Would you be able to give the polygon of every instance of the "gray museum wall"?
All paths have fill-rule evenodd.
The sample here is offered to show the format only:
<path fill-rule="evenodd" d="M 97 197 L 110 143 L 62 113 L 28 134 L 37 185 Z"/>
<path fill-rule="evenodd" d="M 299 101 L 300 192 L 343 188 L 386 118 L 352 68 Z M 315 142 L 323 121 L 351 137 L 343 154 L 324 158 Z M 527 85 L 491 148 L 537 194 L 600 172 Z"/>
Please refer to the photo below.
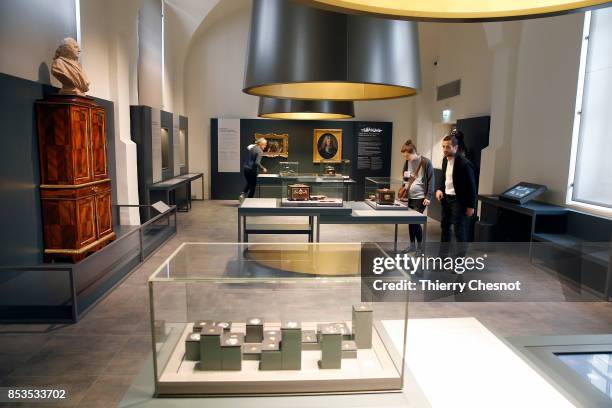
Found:
<path fill-rule="evenodd" d="M 159 106 L 163 105 L 162 79 L 163 75 L 162 68 L 162 46 L 163 40 L 162 15 L 162 2 L 158 0 L 143 0 L 138 15 L 138 103 L 142 105 Z"/>
<path fill-rule="evenodd" d="M 342 144 L 342 159 L 350 159 L 349 176 L 356 181 L 353 193 L 354 199 L 362 199 L 365 177 L 388 177 L 390 173 L 393 124 L 389 122 L 327 121 L 251 119 L 240 119 L 240 163 L 246 159 L 246 147 L 253 142 L 255 133 L 264 133 L 289 134 L 289 146 L 288 157 L 262 158 L 262 164 L 267 168 L 269 173 L 279 173 L 279 162 L 286 161 L 299 161 L 299 173 L 322 173 L 326 165 L 313 163 L 313 137 L 314 129 L 342 129 L 343 133 Z M 232 173 L 218 172 L 218 118 L 212 118 L 210 126 L 211 136 L 211 199 L 237 199 L 245 184 L 244 178 L 241 172 Z M 376 127 L 382 130 L 379 149 L 382 165 L 380 169 L 375 170 L 358 168 L 358 159 L 359 129 L 365 127 Z M 342 172 L 343 168 L 342 164 L 335 164 L 337 171 Z"/>
<path fill-rule="evenodd" d="M 39 191 L 38 187 L 40 183 L 37 132 L 34 102 L 46 95 L 57 92 L 57 88 L 47 85 L 0 73 L 0 134 L 2 134 L 2 149 L 0 153 L 0 215 L 2 230 L 0 237 L 0 265 L 35 265 L 41 263 L 44 246 L 42 231 L 42 217 Z M 115 162 L 114 133 L 114 110 L 112 101 L 94 98 L 97 103 L 106 109 L 107 148 L 109 172 L 112 188 L 113 204 L 116 204 L 117 185 Z M 116 226 L 119 221 L 117 209 L 113 206 L 113 221 Z"/>
<path fill-rule="evenodd" d="M 51 77 L 48 65 L 52 58 L 55 50 L 63 38 L 68 37 L 77 38 L 77 21 L 75 0 L 1 0 L 0 5 L 0 72 L 48 84 L 60 84 L 57 80 Z"/>

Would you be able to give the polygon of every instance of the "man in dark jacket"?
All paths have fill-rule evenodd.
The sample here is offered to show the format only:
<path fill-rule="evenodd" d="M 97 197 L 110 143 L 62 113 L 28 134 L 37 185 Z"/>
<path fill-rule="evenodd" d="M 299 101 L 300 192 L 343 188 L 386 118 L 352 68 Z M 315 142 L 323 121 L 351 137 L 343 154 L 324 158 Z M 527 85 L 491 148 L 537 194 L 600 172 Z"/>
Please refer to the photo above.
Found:
<path fill-rule="evenodd" d="M 469 219 L 473 216 L 477 197 L 476 181 L 472 163 L 462 154 L 457 152 L 463 144 L 462 134 L 450 134 L 443 138 L 442 145 L 444 156 L 442 167 L 442 176 L 437 188 L 436 197 L 441 203 L 442 211 L 441 229 L 442 229 L 441 242 L 446 243 L 451 242 L 451 225 L 454 229 L 454 233 L 458 244 L 458 256 L 464 256 L 467 250 L 467 227 Z"/>

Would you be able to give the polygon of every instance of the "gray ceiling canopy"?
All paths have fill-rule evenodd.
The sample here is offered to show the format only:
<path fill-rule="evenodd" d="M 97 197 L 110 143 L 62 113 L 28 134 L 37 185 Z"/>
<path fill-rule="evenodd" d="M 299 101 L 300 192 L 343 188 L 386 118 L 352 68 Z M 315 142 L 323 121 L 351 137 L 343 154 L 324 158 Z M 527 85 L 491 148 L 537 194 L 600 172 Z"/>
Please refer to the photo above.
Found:
<path fill-rule="evenodd" d="M 260 97 L 258 115 L 259 117 L 279 119 L 299 119 L 304 120 L 327 119 L 348 119 L 354 117 L 354 105 L 352 101 L 333 101 L 311 100 L 298 100 L 282 99 L 266 97 Z"/>
<path fill-rule="evenodd" d="M 420 70 L 417 27 L 415 22 L 358 15 L 349 15 L 313 8 L 286 0 L 254 0 L 253 4 L 245 81 L 243 91 L 253 95 L 293 99 L 324 100 L 370 100 L 396 98 L 415 94 L 420 87 Z"/>

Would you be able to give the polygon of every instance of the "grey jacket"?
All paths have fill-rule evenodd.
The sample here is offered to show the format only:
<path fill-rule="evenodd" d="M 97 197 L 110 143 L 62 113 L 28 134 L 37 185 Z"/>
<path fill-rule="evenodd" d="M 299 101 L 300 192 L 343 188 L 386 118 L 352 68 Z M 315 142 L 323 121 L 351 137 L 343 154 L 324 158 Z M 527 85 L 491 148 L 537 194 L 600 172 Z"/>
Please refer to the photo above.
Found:
<path fill-rule="evenodd" d="M 261 160 L 263 155 L 263 151 L 261 149 L 257 144 L 247 146 L 247 151 L 248 151 L 246 160 L 243 165 L 244 168 L 251 171 L 255 170 L 256 171 L 259 169 L 263 170 L 264 168 L 262 164 L 261 165 Z"/>
<path fill-rule="evenodd" d="M 424 165 L 421 171 L 424 171 L 426 177 L 424 177 L 425 198 L 433 202 L 434 195 L 435 183 L 434 169 L 431 160 L 423 156 L 422 155 L 420 159 L 424 161 Z M 406 172 L 408 168 L 408 161 L 406 160 L 403 168 L 402 177 L 405 171 Z"/>

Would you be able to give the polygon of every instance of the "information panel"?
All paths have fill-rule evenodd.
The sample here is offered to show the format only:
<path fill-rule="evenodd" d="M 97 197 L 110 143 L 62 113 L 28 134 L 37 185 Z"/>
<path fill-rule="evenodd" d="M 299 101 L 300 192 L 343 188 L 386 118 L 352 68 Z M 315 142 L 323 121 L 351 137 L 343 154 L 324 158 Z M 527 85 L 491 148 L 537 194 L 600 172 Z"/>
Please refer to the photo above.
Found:
<path fill-rule="evenodd" d="M 354 199 L 358 200 L 362 200 L 364 196 L 364 185 L 366 177 L 385 177 L 394 176 L 390 174 L 391 168 L 392 123 L 388 122 L 354 122 L 354 133 L 356 140 L 355 155 L 356 159 L 351 176 L 356 182 L 354 190 Z"/>
<path fill-rule="evenodd" d="M 383 169 L 383 143 L 384 131 L 381 127 L 365 125 L 360 125 L 357 129 L 358 159 L 357 166 L 358 170 L 365 170 L 378 171 Z"/>
<path fill-rule="evenodd" d="M 232 119 L 220 118 L 218 121 L 218 142 L 217 146 L 218 162 L 217 170 L 219 173 L 228 172 L 240 172 L 240 119 Z"/>

